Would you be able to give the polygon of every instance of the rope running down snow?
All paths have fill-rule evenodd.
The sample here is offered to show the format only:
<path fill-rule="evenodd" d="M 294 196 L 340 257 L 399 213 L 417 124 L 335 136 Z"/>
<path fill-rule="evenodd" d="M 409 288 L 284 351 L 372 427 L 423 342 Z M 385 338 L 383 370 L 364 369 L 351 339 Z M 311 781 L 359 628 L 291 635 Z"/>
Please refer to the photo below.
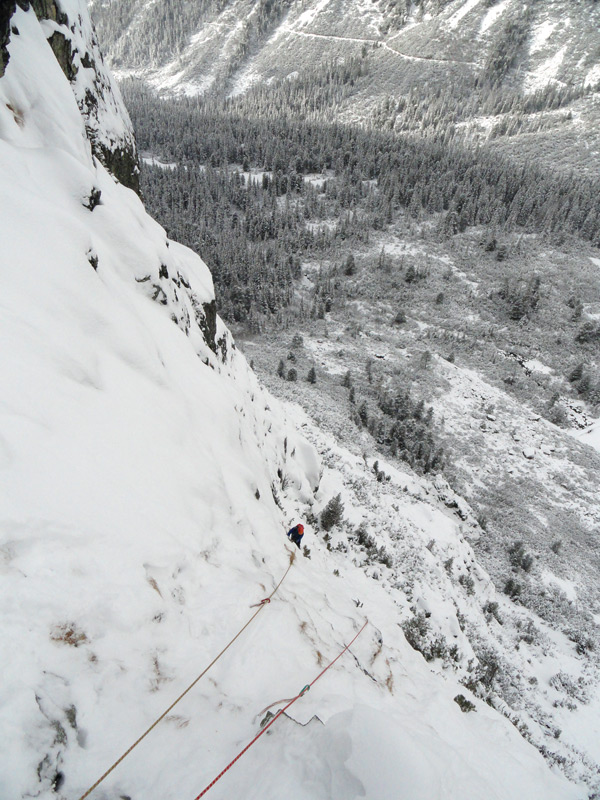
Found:
<path fill-rule="evenodd" d="M 200 800 L 217 782 L 242 756 L 267 730 L 280 716 L 286 712 L 288 708 L 307 692 L 322 676 L 350 647 L 368 625 L 368 618 L 362 627 L 354 637 L 330 664 L 324 668 L 310 684 L 305 685 L 303 689 L 292 699 L 287 704 L 284 708 L 278 711 L 268 723 L 246 746 L 217 776 L 194 800 Z"/>
<path fill-rule="evenodd" d="M 270 604 L 271 599 L 279 589 L 291 568 L 296 556 L 296 551 L 290 552 L 289 564 L 284 574 L 279 582 L 269 596 L 260 602 L 257 610 L 235 636 L 212 661 L 180 695 L 117 760 L 78 800 L 83 800 L 89 796 L 99 785 L 132 751 L 160 722 L 198 682 L 210 669 L 238 638 L 262 610 L 266 606 Z"/>

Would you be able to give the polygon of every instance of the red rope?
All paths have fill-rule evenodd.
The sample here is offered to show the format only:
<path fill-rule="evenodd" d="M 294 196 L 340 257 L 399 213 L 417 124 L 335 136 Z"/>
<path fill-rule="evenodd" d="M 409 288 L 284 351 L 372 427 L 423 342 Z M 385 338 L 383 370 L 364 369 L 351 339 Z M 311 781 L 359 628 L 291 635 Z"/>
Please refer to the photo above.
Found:
<path fill-rule="evenodd" d="M 258 609 L 234 637 L 213 660 L 178 697 L 117 760 L 78 800 L 85 800 L 98 786 L 131 752 L 161 721 L 199 681 L 231 646 L 262 610 L 265 606 L 271 602 L 271 598 L 275 595 L 282 584 L 291 568 L 296 556 L 296 551 L 288 551 L 290 554 L 289 564 L 283 576 L 269 596 L 253 606 L 254 607 L 258 606 Z"/>
<path fill-rule="evenodd" d="M 363 626 L 349 643 L 328 666 L 327 665 L 311 683 L 306 685 L 283 709 L 279 710 L 275 716 L 270 721 L 216 777 L 194 800 L 200 800 L 218 781 L 268 729 L 280 716 L 286 712 L 288 708 L 307 692 L 323 675 L 349 648 L 363 631 L 368 623 L 367 619 Z"/>

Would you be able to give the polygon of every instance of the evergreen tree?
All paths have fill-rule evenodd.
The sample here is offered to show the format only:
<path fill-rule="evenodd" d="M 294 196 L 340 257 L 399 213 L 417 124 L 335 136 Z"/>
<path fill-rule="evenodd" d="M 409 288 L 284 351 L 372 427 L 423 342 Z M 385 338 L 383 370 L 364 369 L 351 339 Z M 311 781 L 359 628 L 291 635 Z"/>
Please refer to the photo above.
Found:
<path fill-rule="evenodd" d="M 345 263 L 345 267 L 344 271 L 345 275 L 350 276 L 354 275 L 356 271 L 355 259 L 352 253 L 350 253 L 347 258 Z"/>
<path fill-rule="evenodd" d="M 340 523 L 343 517 L 344 506 L 341 497 L 341 493 L 331 498 L 321 514 L 321 525 L 324 530 L 328 532 L 331 528 Z"/>

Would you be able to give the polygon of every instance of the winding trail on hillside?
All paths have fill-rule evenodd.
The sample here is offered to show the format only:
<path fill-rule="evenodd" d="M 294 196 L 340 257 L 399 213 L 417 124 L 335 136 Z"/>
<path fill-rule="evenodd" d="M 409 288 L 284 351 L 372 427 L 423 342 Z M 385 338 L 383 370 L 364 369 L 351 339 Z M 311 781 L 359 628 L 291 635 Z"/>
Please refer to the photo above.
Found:
<path fill-rule="evenodd" d="M 384 41 L 379 42 L 383 48 L 406 60 L 444 65 L 452 64 L 475 67 L 477 63 L 470 61 L 461 61 L 449 59 L 437 59 L 432 57 L 428 57 L 409 55 L 402 53 L 389 45 Z"/>
<path fill-rule="evenodd" d="M 376 45 L 385 49 L 400 58 L 407 61 L 428 63 L 444 65 L 453 64 L 468 66 L 476 66 L 476 63 L 471 61 L 462 61 L 447 59 L 438 59 L 430 57 L 407 55 L 392 47 L 388 43 L 381 39 L 374 39 L 355 37 L 347 37 L 330 34 L 324 34 L 302 31 L 287 26 L 283 29 L 288 33 L 306 37 L 312 38 L 355 43 Z"/>
<path fill-rule="evenodd" d="M 315 38 L 336 41 L 344 41 L 356 43 L 376 44 L 380 44 L 382 40 L 356 37 L 346 37 L 329 34 L 321 34 L 297 30 L 288 26 L 284 26 L 283 30 L 288 33 L 295 34 L 299 36 L 304 36 L 310 38 Z"/>

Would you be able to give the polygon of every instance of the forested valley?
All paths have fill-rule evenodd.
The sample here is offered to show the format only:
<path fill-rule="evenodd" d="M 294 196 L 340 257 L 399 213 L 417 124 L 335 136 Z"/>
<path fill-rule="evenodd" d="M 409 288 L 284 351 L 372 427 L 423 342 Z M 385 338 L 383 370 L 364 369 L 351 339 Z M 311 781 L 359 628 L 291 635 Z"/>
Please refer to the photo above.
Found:
<path fill-rule="evenodd" d="M 490 152 L 448 142 L 441 129 L 423 140 L 372 126 L 351 126 L 327 121 L 327 110 L 360 73 L 362 61 L 358 59 L 348 64 L 325 65 L 317 82 L 289 81 L 227 100 L 195 98 L 160 99 L 141 83 L 129 81 L 122 86 L 141 150 L 171 164 L 170 168 L 146 162 L 142 169 L 142 191 L 150 212 L 165 226 L 169 234 L 199 252 L 212 269 L 222 314 L 228 322 L 244 322 L 257 329 L 268 319 L 277 322 L 292 296 L 292 280 L 299 277 L 302 259 L 323 257 L 369 241 L 371 233 L 384 230 L 400 216 L 416 220 L 429 219 L 437 237 L 449 238 L 475 225 L 486 229 L 484 247 L 494 250 L 499 231 L 537 231 L 557 242 L 573 236 L 600 246 L 600 180 L 543 170 L 534 163 L 519 166 Z M 318 292 L 313 306 L 301 312 L 319 314 Z M 302 94 L 304 113 L 298 106 Z"/>

